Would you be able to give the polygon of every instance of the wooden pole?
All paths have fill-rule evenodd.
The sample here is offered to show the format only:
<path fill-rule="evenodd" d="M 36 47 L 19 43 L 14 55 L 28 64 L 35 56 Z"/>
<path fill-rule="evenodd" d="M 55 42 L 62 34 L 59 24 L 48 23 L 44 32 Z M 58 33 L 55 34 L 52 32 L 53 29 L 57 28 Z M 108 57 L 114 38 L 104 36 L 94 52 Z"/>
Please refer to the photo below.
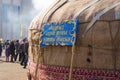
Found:
<path fill-rule="evenodd" d="M 38 52 L 37 65 L 36 63 L 35 75 L 34 80 L 38 80 L 37 79 L 38 68 L 39 62 L 41 51 L 41 47 Z M 39 52 L 40 50 L 40 54 Z"/>
<path fill-rule="evenodd" d="M 72 54 L 71 58 L 70 71 L 69 76 L 69 80 L 72 80 L 72 72 L 74 59 L 75 49 L 75 44 L 73 44 L 72 49 Z"/>

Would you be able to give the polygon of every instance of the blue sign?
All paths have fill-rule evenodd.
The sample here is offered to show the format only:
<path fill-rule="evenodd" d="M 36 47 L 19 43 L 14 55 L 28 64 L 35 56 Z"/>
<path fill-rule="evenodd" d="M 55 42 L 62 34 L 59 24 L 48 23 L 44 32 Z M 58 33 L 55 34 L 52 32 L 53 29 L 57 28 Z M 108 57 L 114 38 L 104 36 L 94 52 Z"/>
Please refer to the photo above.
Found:
<path fill-rule="evenodd" d="M 42 26 L 42 34 L 40 38 L 40 47 L 43 47 L 47 45 L 60 45 L 64 46 L 65 45 L 70 46 L 74 44 L 75 44 L 76 39 L 76 35 L 78 26 L 78 20 L 73 20 L 75 21 L 71 20 L 73 21 L 68 21 L 57 24 L 55 23 L 48 24 L 50 23 L 44 23 Z"/>

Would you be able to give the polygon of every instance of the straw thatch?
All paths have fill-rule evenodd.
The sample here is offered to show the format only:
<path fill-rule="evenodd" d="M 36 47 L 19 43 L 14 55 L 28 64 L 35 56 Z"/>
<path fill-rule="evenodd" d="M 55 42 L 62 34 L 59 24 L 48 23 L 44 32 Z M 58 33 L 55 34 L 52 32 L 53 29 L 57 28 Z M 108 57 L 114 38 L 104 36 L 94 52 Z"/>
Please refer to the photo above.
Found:
<path fill-rule="evenodd" d="M 99 18 L 99 20 L 95 22 L 95 23 L 85 35 L 85 37 L 82 37 L 82 36 L 88 25 L 95 16 L 96 15 L 101 11 L 119 2 L 120 2 L 120 0 L 99 0 L 99 1 L 95 3 L 77 16 L 77 18 L 80 22 L 79 23 L 79 29 L 77 37 L 77 43 L 76 47 L 74 63 L 73 66 L 75 67 L 97 69 L 120 69 L 120 26 L 120 21 L 115 19 L 115 12 L 119 11 L 120 9 L 120 5 L 119 5 L 107 12 Z M 41 28 L 43 22 L 56 22 L 58 23 L 67 20 L 71 20 L 76 13 L 77 13 L 88 4 L 94 0 L 56 0 L 53 5 L 50 6 L 49 9 L 45 10 L 46 11 L 42 13 L 33 20 L 30 26 L 29 37 L 30 44 L 29 51 L 29 59 L 34 62 L 37 62 L 37 58 L 39 53 L 40 55 L 39 59 L 40 57 L 39 63 L 41 64 L 50 65 L 61 66 L 65 66 L 69 67 L 70 66 L 71 54 L 71 47 L 65 46 L 47 46 L 42 49 L 42 53 L 40 53 L 39 41 Z"/>

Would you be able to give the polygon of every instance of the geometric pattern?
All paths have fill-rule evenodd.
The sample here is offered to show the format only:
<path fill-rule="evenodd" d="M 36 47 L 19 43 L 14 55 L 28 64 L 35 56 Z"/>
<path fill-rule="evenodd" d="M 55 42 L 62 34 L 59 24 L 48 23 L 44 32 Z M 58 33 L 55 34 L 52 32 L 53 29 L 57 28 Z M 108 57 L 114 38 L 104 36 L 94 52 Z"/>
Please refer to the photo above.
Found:
<path fill-rule="evenodd" d="M 73 80 L 120 80 L 120 71 L 106 70 L 89 69 L 83 69 L 77 68 L 73 68 L 72 79 Z M 51 66 L 45 65 L 39 65 L 38 67 L 37 80 L 69 80 L 69 68 L 67 67 Z M 34 80 L 34 79 L 36 64 L 32 62 L 29 62 L 29 69 L 28 74 L 32 76 L 32 80 Z"/>

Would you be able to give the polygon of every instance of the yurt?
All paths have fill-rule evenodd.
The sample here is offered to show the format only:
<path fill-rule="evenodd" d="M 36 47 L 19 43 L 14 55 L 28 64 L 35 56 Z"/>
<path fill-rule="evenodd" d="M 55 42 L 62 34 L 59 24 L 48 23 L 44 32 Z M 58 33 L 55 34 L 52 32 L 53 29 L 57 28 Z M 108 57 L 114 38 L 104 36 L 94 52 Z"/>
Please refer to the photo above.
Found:
<path fill-rule="evenodd" d="M 50 6 L 41 13 L 36 17 L 33 20 L 30 25 L 29 34 L 29 57 L 28 70 L 28 74 L 29 80 L 120 80 L 120 0 L 55 0 L 51 6 Z M 47 39 L 40 40 L 45 37 L 44 32 L 48 34 L 45 35 L 50 35 L 53 33 L 47 33 L 47 31 L 45 32 L 48 28 L 48 32 L 51 26 L 54 26 L 53 31 L 59 29 L 57 30 L 61 29 L 64 31 L 60 26 L 66 25 L 68 29 L 74 22 L 76 25 L 76 31 L 71 31 L 71 33 L 75 33 L 73 42 L 71 42 L 71 45 L 65 43 L 65 44 L 60 43 L 60 44 L 56 43 L 48 44 L 50 43 L 44 44 L 41 48 L 41 43 Z M 68 33 L 60 32 L 61 36 Z M 62 41 L 67 41 L 69 39 L 65 39 Z M 48 39 L 52 42 L 53 40 Z M 57 37 L 59 36 L 54 36 Z M 66 38 L 68 37 L 63 37 Z"/>

